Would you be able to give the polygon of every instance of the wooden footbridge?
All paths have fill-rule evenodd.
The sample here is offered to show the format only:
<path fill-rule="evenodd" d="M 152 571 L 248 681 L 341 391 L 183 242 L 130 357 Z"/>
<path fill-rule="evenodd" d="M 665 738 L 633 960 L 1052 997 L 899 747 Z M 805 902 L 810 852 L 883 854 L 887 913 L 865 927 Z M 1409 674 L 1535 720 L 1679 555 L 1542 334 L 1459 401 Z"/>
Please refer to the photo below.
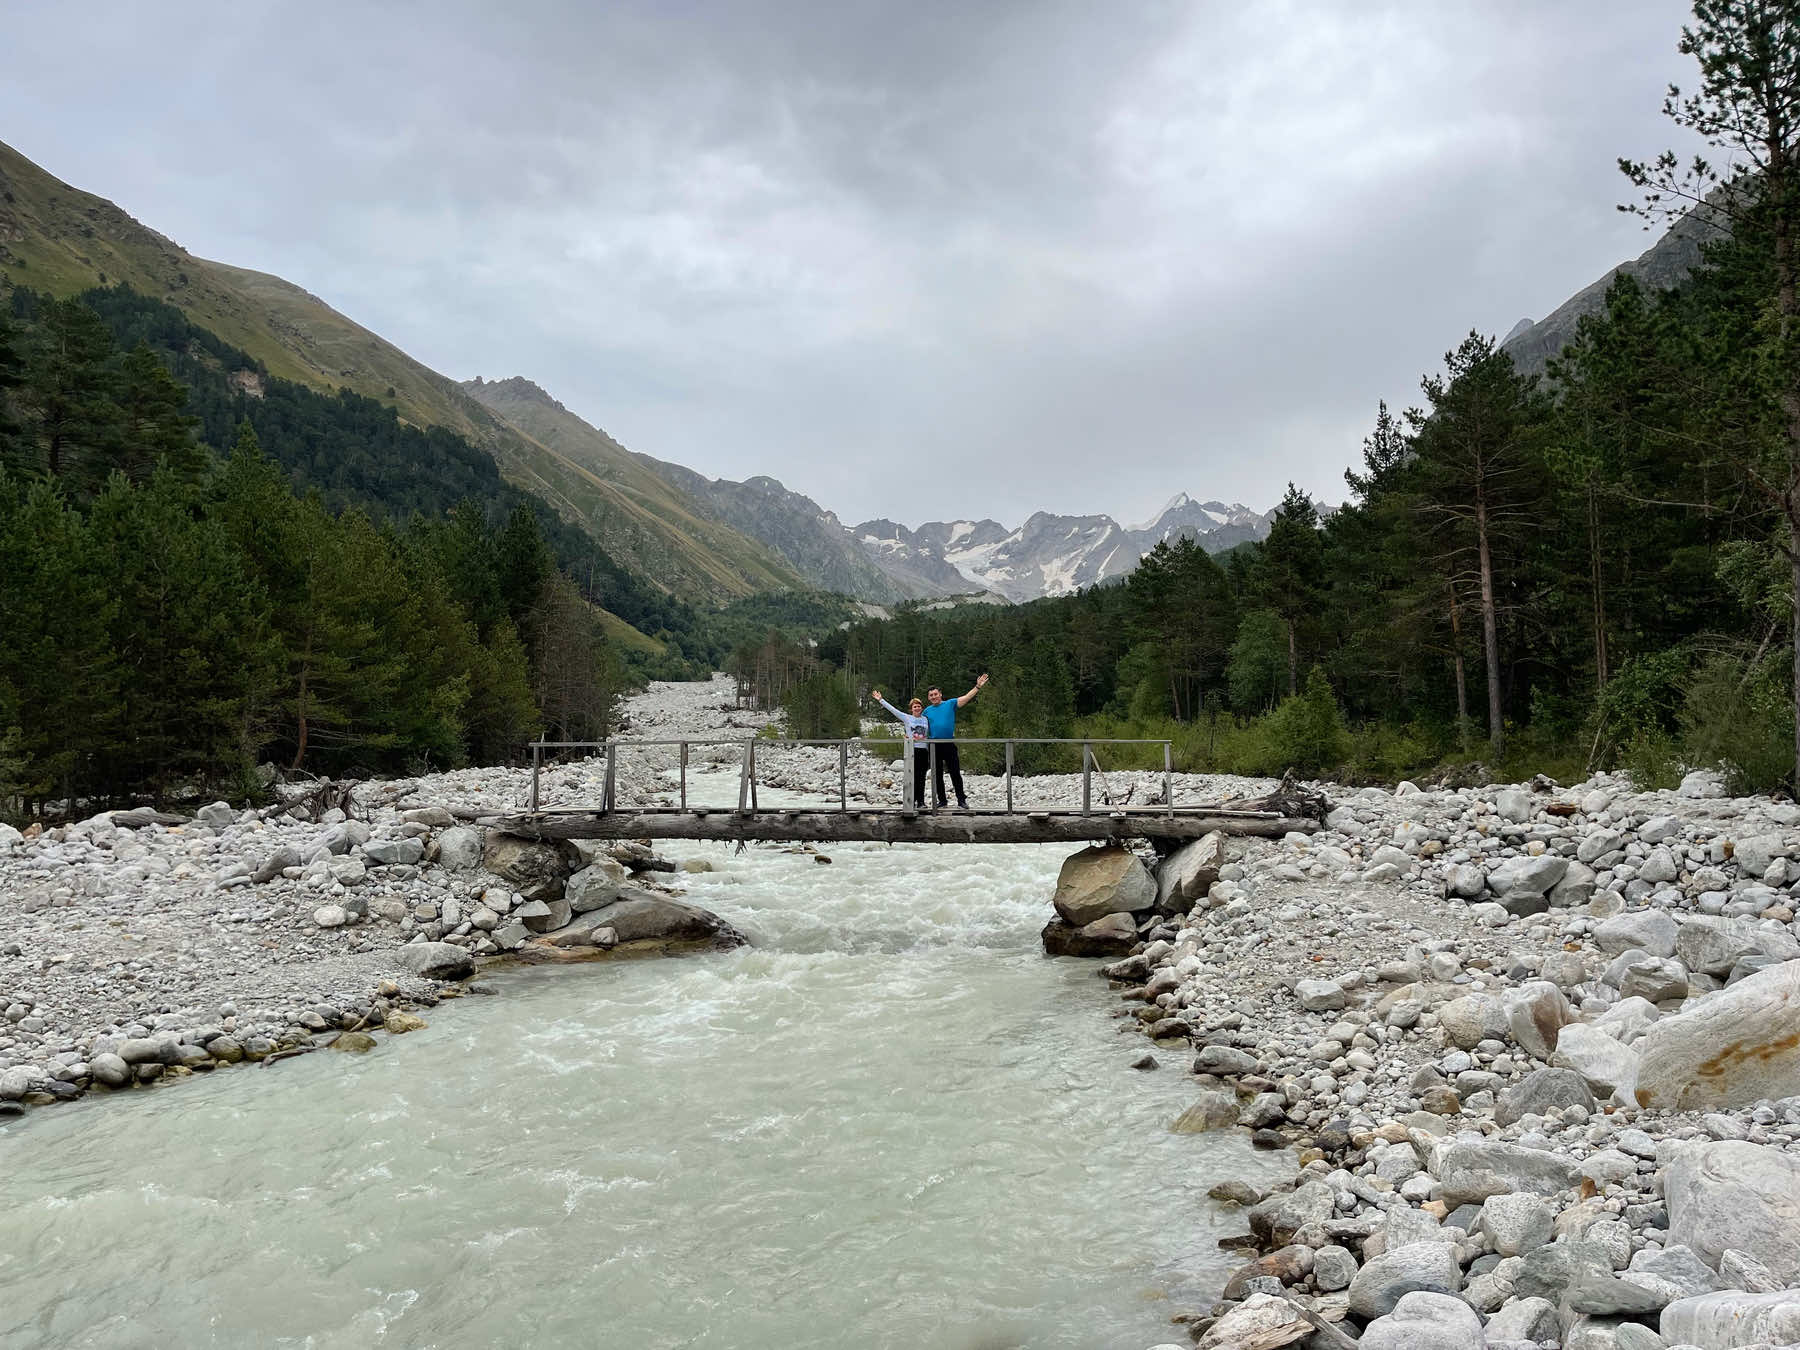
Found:
<path fill-rule="evenodd" d="M 865 749 L 864 739 L 796 740 L 693 738 L 688 739 L 534 743 L 529 807 L 525 812 L 489 821 L 506 832 L 544 839 L 674 839 L 719 841 L 1012 843 L 1146 840 L 1175 843 L 1214 832 L 1275 837 L 1318 829 L 1327 803 L 1313 795 L 1285 790 L 1259 800 L 1177 804 L 1169 740 L 956 738 L 957 746 L 1003 746 L 1002 801 L 963 809 L 952 807 L 913 806 L 913 756 L 903 752 L 901 781 L 893 805 L 852 800 L 849 789 L 850 752 Z M 758 791 L 758 753 L 802 746 L 836 751 L 837 803 L 761 806 Z M 1079 808 L 1016 803 L 1014 768 L 1019 747 L 1080 746 L 1082 799 Z M 1098 747 L 1161 747 L 1161 802 L 1115 802 L 1097 755 Z M 542 796 L 547 759 L 570 754 L 604 759 L 604 780 L 599 802 L 549 805 Z M 677 781 L 662 805 L 622 805 L 617 798 L 617 773 L 621 755 L 639 750 L 672 762 Z M 707 768 L 717 764 L 719 746 L 737 750 L 738 784 L 735 805 L 699 805 L 690 801 L 690 771 L 696 747 L 708 750 Z M 928 744 L 927 785 L 935 778 L 940 741 Z M 873 741 L 890 752 L 895 740 Z"/>

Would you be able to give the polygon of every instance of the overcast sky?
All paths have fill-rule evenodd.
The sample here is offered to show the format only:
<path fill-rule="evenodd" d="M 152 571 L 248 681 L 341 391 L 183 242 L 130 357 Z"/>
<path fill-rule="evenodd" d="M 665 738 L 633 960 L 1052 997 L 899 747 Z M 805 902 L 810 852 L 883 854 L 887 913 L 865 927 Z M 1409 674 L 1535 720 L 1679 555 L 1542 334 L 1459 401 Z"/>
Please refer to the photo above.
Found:
<path fill-rule="evenodd" d="M 719 476 L 774 475 L 852 521 L 992 516 L 1013 524 L 1035 509 L 1146 518 L 1176 491 L 1269 507 L 1289 479 L 1334 502 L 1380 400 L 1414 403 L 1421 375 L 1471 328 L 1503 335 L 1647 246 L 1614 162 L 1670 144 L 1659 95 L 1692 71 L 1674 47 L 1687 7 L 1672 0 L 1165 3 L 1161 0 L 635 3 L 26 3 L 8 6 L 0 137 L 72 184 L 107 197 L 197 254 L 281 274 L 450 376 L 527 376 L 629 446 Z"/>

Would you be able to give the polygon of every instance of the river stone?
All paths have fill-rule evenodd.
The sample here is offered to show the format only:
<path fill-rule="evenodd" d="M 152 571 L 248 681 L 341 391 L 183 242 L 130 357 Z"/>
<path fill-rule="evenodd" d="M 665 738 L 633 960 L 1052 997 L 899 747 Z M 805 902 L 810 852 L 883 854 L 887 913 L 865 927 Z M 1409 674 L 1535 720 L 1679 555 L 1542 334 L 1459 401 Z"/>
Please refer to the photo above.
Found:
<path fill-rule="evenodd" d="M 1064 859 L 1052 903 L 1061 919 L 1077 929 L 1111 915 L 1149 909 L 1156 901 L 1156 885 L 1143 863 L 1130 851 L 1120 846 L 1090 846 Z"/>
<path fill-rule="evenodd" d="M 1199 1350 L 1244 1350 L 1248 1347 L 1256 1347 L 1260 1350 L 1276 1350 L 1311 1334 L 1313 1327 L 1286 1298 L 1258 1291 L 1251 1294 L 1241 1303 L 1227 1311 L 1212 1324 L 1198 1342 Z"/>
<path fill-rule="evenodd" d="M 1680 921 L 1674 953 L 1690 971 L 1723 978 L 1741 958 L 1762 954 L 1785 961 L 1800 958 L 1800 944 L 1784 929 L 1767 926 L 1759 920 L 1708 915 L 1688 915 Z"/>
<path fill-rule="evenodd" d="M 1554 1066 L 1576 1071 L 1599 1099 L 1611 1099 L 1616 1093 L 1626 1102 L 1635 1087 L 1639 1068 L 1639 1056 L 1637 1052 L 1614 1039 L 1604 1031 L 1585 1023 L 1573 1023 L 1561 1029 L 1551 1061 Z"/>
<path fill-rule="evenodd" d="M 1450 1000 L 1438 1010 L 1439 1023 L 1449 1044 L 1464 1050 L 1473 1050 L 1483 1039 L 1499 1039 L 1507 1035 L 1507 1015 L 1499 1001 L 1486 995 L 1471 994 Z"/>
<path fill-rule="evenodd" d="M 1732 855 L 1744 875 L 1761 880 L 1775 858 L 1787 856 L 1781 835 L 1771 833 L 1752 836 L 1735 842 Z"/>
<path fill-rule="evenodd" d="M 1195 1103 L 1184 1110 L 1169 1126 L 1170 1132 L 1179 1134 L 1198 1133 L 1237 1126 L 1239 1117 L 1239 1108 L 1234 1094 L 1221 1091 L 1210 1091 L 1202 1093 Z"/>
<path fill-rule="evenodd" d="M 1758 1345 L 1789 1346 L 1800 1341 L 1800 1290 L 1786 1290 L 1778 1293 L 1754 1294 L 1732 1291 L 1711 1293 L 1671 1302 L 1662 1312 L 1658 1328 L 1669 1345 L 1698 1346 L 1705 1350 L 1720 1350 Z"/>
<path fill-rule="evenodd" d="M 1522 854 L 1505 860 L 1488 873 L 1488 886 L 1497 895 L 1503 897 L 1522 893 L 1542 896 L 1561 880 L 1568 867 L 1568 860 L 1559 855 L 1545 853 L 1537 856 Z"/>
<path fill-rule="evenodd" d="M 348 921 L 348 913 L 344 907 L 336 904 L 327 904 L 316 909 L 313 913 L 313 921 L 319 928 L 335 928 L 344 926 Z"/>
<path fill-rule="evenodd" d="M 195 815 L 195 820 L 220 833 L 236 822 L 237 814 L 235 810 L 228 802 L 219 801 L 201 808 Z"/>
<path fill-rule="evenodd" d="M 1222 1045 L 1205 1045 L 1198 1050 L 1192 1069 L 1197 1074 L 1211 1074 L 1217 1076 L 1241 1076 L 1256 1073 L 1260 1066 L 1256 1057 L 1233 1047 Z"/>
<path fill-rule="evenodd" d="M 1673 917 L 1661 910 L 1639 910 L 1620 914 L 1599 924 L 1595 929 L 1594 940 L 1602 952 L 1615 956 L 1630 950 L 1640 950 L 1661 958 L 1674 955 L 1678 926 Z"/>
<path fill-rule="evenodd" d="M 1576 859 L 1584 864 L 1590 864 L 1603 856 L 1621 848 L 1628 839 L 1624 831 L 1606 829 L 1592 832 L 1577 846 Z"/>
<path fill-rule="evenodd" d="M 479 830 L 465 826 L 455 826 L 442 831 L 436 838 L 436 860 L 439 866 L 451 870 L 471 870 L 481 864 L 484 850 L 482 835 Z"/>
<path fill-rule="evenodd" d="M 1481 1206 L 1480 1228 L 1489 1238 L 1495 1252 L 1504 1257 L 1519 1256 L 1552 1240 L 1554 1213 L 1542 1197 L 1527 1192 L 1491 1196 Z"/>
<path fill-rule="evenodd" d="M 1545 1115 L 1551 1110 L 1579 1105 L 1591 1114 L 1597 1110 L 1596 1102 L 1586 1082 L 1579 1073 L 1568 1067 L 1553 1067 L 1534 1071 L 1501 1092 L 1494 1110 L 1495 1122 L 1503 1127 L 1514 1123 L 1527 1114 Z"/>
<path fill-rule="evenodd" d="M 1688 1246 L 1714 1268 L 1728 1248 L 1742 1251 L 1762 1262 L 1785 1285 L 1800 1285 L 1800 1156 L 1740 1140 L 1690 1144 L 1678 1152 L 1667 1168 L 1664 1187 L 1669 1219 L 1669 1243 Z"/>
<path fill-rule="evenodd" d="M 1105 958 L 1127 955 L 1137 943 L 1136 922 L 1129 913 L 1108 914 L 1080 927 L 1071 925 L 1060 918 L 1052 918 L 1041 932 L 1041 938 L 1046 954 L 1053 956 L 1093 957 Z"/>
<path fill-rule="evenodd" d="M 95 1081 L 109 1087 L 122 1087 L 131 1081 L 131 1067 L 118 1055 L 110 1052 L 103 1052 L 94 1055 L 89 1061 L 90 1071 Z"/>
<path fill-rule="evenodd" d="M 332 857 L 327 864 L 329 874 L 338 884 L 348 887 L 362 884 L 367 879 L 367 870 L 362 860 L 356 857 L 346 855 Z"/>
<path fill-rule="evenodd" d="M 1295 985 L 1295 994 L 1302 1008 L 1311 1011 L 1330 1011 L 1344 1008 L 1347 1002 L 1345 991 L 1336 981 L 1319 979 L 1302 979 Z"/>
<path fill-rule="evenodd" d="M 482 866 L 488 872 L 508 882 L 509 886 L 529 900 L 550 900 L 562 897 L 566 879 L 580 855 L 571 847 L 533 840 L 490 830 L 484 844 Z"/>
<path fill-rule="evenodd" d="M 1508 1341 L 1534 1343 L 1542 1341 L 1555 1342 L 1561 1338 L 1561 1327 L 1556 1306 L 1544 1298 L 1514 1298 L 1491 1316 L 1484 1331 L 1489 1343 Z M 1478 1346 L 1482 1342 L 1470 1341 L 1469 1346 Z"/>
<path fill-rule="evenodd" d="M 1536 980 L 1522 985 L 1508 994 L 1504 1002 L 1510 1035 L 1515 1042 L 1535 1059 L 1548 1060 L 1555 1049 L 1561 1028 L 1574 1020 L 1573 1010 L 1561 990 L 1548 981 Z"/>
<path fill-rule="evenodd" d="M 566 884 L 564 895 L 574 913 L 579 914 L 594 910 L 617 899 L 628 875 L 623 865 L 613 858 L 601 856 L 587 866 L 572 874 Z"/>
<path fill-rule="evenodd" d="M 364 1032 L 347 1031 L 341 1033 L 331 1041 L 328 1048 L 345 1053 L 366 1053 L 375 1049 L 377 1044 L 374 1037 Z"/>
<path fill-rule="evenodd" d="M 1672 1016 L 1663 1017 L 1649 1027 L 1635 1045 L 1640 1059 L 1635 1095 L 1640 1106 L 1664 1110 L 1700 1110 L 1749 1105 L 1763 1099 L 1778 1099 L 1793 1095 L 1800 1080 L 1800 962 L 1787 962 L 1758 972 Z"/>
<path fill-rule="evenodd" d="M 1222 832 L 1214 831 L 1177 849 L 1161 862 L 1156 871 L 1156 907 L 1159 912 L 1170 915 L 1187 913 L 1197 901 L 1205 898 L 1226 862 L 1226 839 Z"/>
<path fill-rule="evenodd" d="M 1361 1350 L 1469 1350 L 1486 1345 L 1480 1316 L 1463 1300 L 1450 1294 L 1417 1290 L 1401 1296 L 1391 1313 L 1370 1323 L 1357 1343 Z"/>
<path fill-rule="evenodd" d="M 15 1101 L 22 1099 L 35 1088 L 39 1076 L 36 1070 L 25 1067 L 13 1067 L 0 1072 L 0 1100 Z"/>
<path fill-rule="evenodd" d="M 1534 813 L 1533 797 L 1529 790 L 1517 788 L 1508 788 L 1497 793 L 1495 799 L 1495 812 L 1501 819 L 1511 823 L 1522 824 L 1529 822 Z"/>
<path fill-rule="evenodd" d="M 708 943 L 723 946 L 745 946 L 747 939 L 718 915 L 697 906 L 636 888 L 626 888 L 619 898 L 607 905 L 582 915 L 582 922 L 596 931 L 603 927 L 612 927 L 619 943 L 644 942 Z"/>
<path fill-rule="evenodd" d="M 1334 1191 L 1320 1181 L 1310 1181 L 1289 1192 L 1276 1192 L 1247 1210 L 1245 1218 L 1252 1232 L 1270 1246 L 1284 1246 L 1292 1242 L 1299 1231 L 1311 1225 L 1322 1224 L 1336 1213 Z"/>
<path fill-rule="evenodd" d="M 571 903 L 563 897 L 548 901 L 532 901 L 515 911 L 515 917 L 533 932 L 541 934 L 566 927 L 573 917 Z"/>
<path fill-rule="evenodd" d="M 1682 963 L 1674 958 L 1658 958 L 1652 957 L 1630 965 L 1616 984 L 1623 999 L 1638 998 L 1653 1004 L 1679 1001 L 1686 998 L 1690 990 L 1689 972 Z"/>
<path fill-rule="evenodd" d="M 1349 1288 L 1349 1307 L 1356 1315 L 1368 1319 L 1383 1317 L 1392 1312 L 1403 1296 L 1416 1290 L 1453 1294 L 1461 1288 L 1461 1275 L 1453 1247 L 1443 1241 L 1413 1242 L 1385 1252 L 1371 1260 L 1358 1271 Z"/>
<path fill-rule="evenodd" d="M 1575 1186 L 1580 1182 L 1580 1167 L 1571 1159 L 1551 1152 L 1466 1134 L 1436 1143 L 1431 1147 L 1428 1168 L 1432 1175 L 1444 1180 L 1458 1173 L 1480 1174 L 1490 1173 L 1514 1191 L 1527 1191 L 1548 1197 Z"/>
<path fill-rule="evenodd" d="M 283 873 L 287 868 L 300 866 L 302 861 L 299 852 L 291 846 L 283 845 L 272 851 L 257 867 L 252 874 L 252 882 L 258 885 L 265 884 Z"/>
<path fill-rule="evenodd" d="M 415 865 L 421 861 L 424 851 L 423 843 L 417 838 L 371 840 L 362 846 L 362 853 L 368 861 L 382 865 Z"/>
<path fill-rule="evenodd" d="M 1564 1292 L 1582 1280 L 1611 1278 L 1613 1269 L 1609 1255 L 1601 1245 L 1583 1240 L 1564 1239 L 1535 1248 L 1521 1256 L 1512 1276 L 1515 1292 L 1522 1297 L 1540 1297 L 1559 1303 Z"/>
<path fill-rule="evenodd" d="M 439 980 L 454 980 L 466 978 L 474 973 L 474 964 L 470 953 L 460 946 L 442 942 L 419 942 L 392 949 L 391 956 L 396 965 L 416 975 Z"/>

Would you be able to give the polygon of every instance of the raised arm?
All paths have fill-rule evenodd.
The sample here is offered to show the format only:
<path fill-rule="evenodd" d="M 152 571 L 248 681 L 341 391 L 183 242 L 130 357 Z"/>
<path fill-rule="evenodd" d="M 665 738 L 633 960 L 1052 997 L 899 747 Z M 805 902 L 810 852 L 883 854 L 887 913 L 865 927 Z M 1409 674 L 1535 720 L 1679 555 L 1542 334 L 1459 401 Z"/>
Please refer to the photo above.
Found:
<path fill-rule="evenodd" d="M 887 702 L 882 696 L 879 690 L 872 690 L 871 695 L 879 704 L 897 719 L 904 723 L 908 716 Z"/>
<path fill-rule="evenodd" d="M 956 701 L 958 707 L 965 705 L 975 698 L 988 681 L 989 677 L 985 672 L 978 677 L 972 689 L 964 695 L 959 697 Z"/>

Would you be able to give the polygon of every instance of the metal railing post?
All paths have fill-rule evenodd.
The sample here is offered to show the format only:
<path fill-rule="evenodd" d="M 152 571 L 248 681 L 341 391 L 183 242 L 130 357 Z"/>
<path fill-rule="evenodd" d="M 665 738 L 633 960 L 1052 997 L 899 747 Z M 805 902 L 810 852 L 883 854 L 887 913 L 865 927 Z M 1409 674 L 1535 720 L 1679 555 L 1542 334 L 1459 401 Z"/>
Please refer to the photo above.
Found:
<path fill-rule="evenodd" d="M 913 747 L 910 736 L 904 734 L 904 727 L 901 745 L 901 750 L 903 761 L 903 797 L 901 808 L 903 812 L 914 809 L 913 804 L 915 796 L 914 787 L 914 780 L 916 772 Z"/>
<path fill-rule="evenodd" d="M 542 746 L 541 742 L 534 742 L 532 747 L 533 755 L 532 776 L 530 794 L 530 812 L 534 815 L 538 812 L 540 800 L 540 775 L 542 751 Z"/>
<path fill-rule="evenodd" d="M 1083 768 L 1082 799 L 1082 814 L 1085 816 L 1091 813 L 1091 748 L 1088 742 L 1084 741 L 1082 749 Z"/>
<path fill-rule="evenodd" d="M 610 813 L 616 808 L 616 760 L 617 746 L 615 741 L 609 741 L 606 746 L 603 812 Z"/>
<path fill-rule="evenodd" d="M 1172 790 L 1172 742 L 1165 741 L 1163 745 L 1164 753 L 1165 799 L 1165 813 L 1171 817 L 1174 813 Z"/>
<path fill-rule="evenodd" d="M 840 811 L 847 810 L 847 775 L 848 741 L 842 740 L 838 744 L 839 754 L 839 762 L 840 798 L 839 807 Z"/>
<path fill-rule="evenodd" d="M 754 738 L 750 743 L 750 806 L 753 813 L 759 809 L 757 775 L 757 757 L 756 742 Z"/>
<path fill-rule="evenodd" d="M 937 811 L 936 794 L 936 785 L 939 780 L 937 762 L 937 743 L 935 739 L 929 739 L 928 747 L 927 781 L 925 787 L 925 798 L 929 809 L 933 812 Z"/>
<path fill-rule="evenodd" d="M 689 754 L 689 743 L 683 739 L 679 747 L 679 799 L 681 811 L 685 814 L 687 809 L 687 773 Z"/>
<path fill-rule="evenodd" d="M 739 813 L 747 813 L 749 806 L 749 786 L 751 775 L 751 761 L 754 744 L 752 739 L 745 742 L 744 755 L 740 775 L 740 787 L 738 809 Z"/>
<path fill-rule="evenodd" d="M 1010 739 L 1005 742 L 1005 794 L 1006 812 L 1010 815 L 1014 810 L 1013 795 L 1014 745 Z"/>

